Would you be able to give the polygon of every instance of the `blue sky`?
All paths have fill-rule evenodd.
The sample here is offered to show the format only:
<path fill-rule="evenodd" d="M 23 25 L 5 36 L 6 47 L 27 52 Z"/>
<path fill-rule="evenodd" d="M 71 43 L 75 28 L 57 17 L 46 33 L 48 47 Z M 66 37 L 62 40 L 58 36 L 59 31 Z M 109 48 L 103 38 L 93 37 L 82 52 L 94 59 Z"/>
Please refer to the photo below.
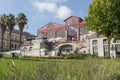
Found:
<path fill-rule="evenodd" d="M 75 16 L 76 16 L 80 17 L 84 19 L 85 16 L 87 16 L 87 13 L 88 7 L 92 0 L 0 0 L 0 15 L 3 14 L 7 14 L 11 13 L 15 15 L 16 16 L 21 12 L 25 14 L 26 15 L 28 20 L 27 25 L 29 28 L 27 29 L 26 27 L 24 30 L 31 33 L 32 34 L 36 35 L 37 33 L 37 29 L 38 29 L 43 26 L 49 22 L 55 22 L 59 23 L 64 24 L 64 19 L 65 19 L 72 15 Z M 15 26 L 16 28 L 18 27 L 16 26 Z"/>

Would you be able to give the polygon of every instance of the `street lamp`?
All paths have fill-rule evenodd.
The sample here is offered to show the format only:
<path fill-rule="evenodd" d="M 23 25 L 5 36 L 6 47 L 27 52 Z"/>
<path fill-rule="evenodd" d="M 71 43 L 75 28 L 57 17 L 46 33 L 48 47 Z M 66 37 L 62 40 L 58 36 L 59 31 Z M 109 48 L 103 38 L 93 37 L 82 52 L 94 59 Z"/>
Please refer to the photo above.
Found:
<path fill-rule="evenodd" d="M 25 57 L 25 53 L 27 50 L 27 48 L 25 46 L 23 49 L 24 53 L 24 57 Z"/>

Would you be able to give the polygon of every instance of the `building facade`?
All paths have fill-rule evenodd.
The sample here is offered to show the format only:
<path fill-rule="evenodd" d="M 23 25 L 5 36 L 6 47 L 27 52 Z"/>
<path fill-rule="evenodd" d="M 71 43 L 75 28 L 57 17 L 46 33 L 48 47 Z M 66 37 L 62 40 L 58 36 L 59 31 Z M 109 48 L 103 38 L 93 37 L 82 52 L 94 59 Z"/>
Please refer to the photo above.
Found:
<path fill-rule="evenodd" d="M 38 37 L 36 39 L 32 40 L 31 41 L 32 45 L 28 46 L 29 45 L 24 45 L 29 48 L 27 50 L 23 50 L 25 49 L 23 46 L 22 50 L 26 52 L 26 55 L 28 52 L 28 56 L 30 52 L 33 57 L 35 53 L 37 57 L 38 56 L 46 56 L 50 55 L 53 56 L 57 56 L 63 54 L 67 54 L 75 52 L 76 50 L 82 52 L 87 53 L 86 50 L 86 39 L 88 35 L 89 37 L 89 31 L 86 26 L 84 20 L 78 17 L 74 16 L 70 16 L 70 17 L 64 20 L 65 24 L 65 25 L 54 22 L 50 22 L 39 29 L 38 28 L 37 33 Z M 44 40 L 40 38 L 44 38 L 42 37 L 46 37 L 48 42 L 50 43 L 48 44 L 48 43 L 44 43 Z M 49 51 L 48 48 L 49 46 L 51 46 L 51 48 Z M 31 50 L 29 53 L 29 49 Z M 28 42 L 30 41 L 25 41 Z M 48 46 L 46 45 L 48 45 L 50 45 Z"/>
<path fill-rule="evenodd" d="M 95 32 L 90 31 L 85 24 L 85 21 L 82 19 L 78 17 L 74 16 L 70 16 L 70 17 L 64 20 L 65 24 L 65 25 L 54 22 L 50 22 L 39 29 L 37 31 L 37 37 L 33 39 L 29 40 L 28 40 L 24 43 L 29 43 L 29 45 L 24 44 L 24 46 L 20 49 L 23 51 L 24 55 L 31 56 L 58 56 L 64 54 L 81 53 L 87 53 L 97 55 L 102 57 L 107 56 L 109 56 L 108 51 L 108 45 L 107 38 L 105 36 L 101 36 L 97 37 Z M 120 51 L 120 40 L 115 40 L 117 41 L 112 40 L 111 42 L 110 49 L 110 56 L 113 57 L 119 57 Z"/>
<path fill-rule="evenodd" d="M 19 37 L 20 39 L 19 34 L 19 30 L 14 29 L 11 35 L 11 40 L 12 38 L 11 43 L 11 50 L 18 50 L 19 48 Z M 4 34 L 3 45 L 3 51 L 9 51 L 9 31 L 7 29 Z M 31 34 L 27 32 L 23 32 L 22 37 L 22 43 L 26 37 L 27 38 L 34 36 L 35 35 L 31 35 Z M 1 43 L 1 37 L 2 39 L 1 33 L 1 29 L 0 32 L 0 45 Z M 1 48 L 1 44 L 0 46 Z"/>

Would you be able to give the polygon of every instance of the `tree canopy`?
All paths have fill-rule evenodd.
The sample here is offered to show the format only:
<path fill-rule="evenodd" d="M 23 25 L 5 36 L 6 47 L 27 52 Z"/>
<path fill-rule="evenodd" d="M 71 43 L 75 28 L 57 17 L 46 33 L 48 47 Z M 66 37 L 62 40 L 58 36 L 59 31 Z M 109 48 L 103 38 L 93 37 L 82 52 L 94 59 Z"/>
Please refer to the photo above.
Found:
<path fill-rule="evenodd" d="M 107 37 L 108 41 L 108 53 L 110 58 L 110 43 L 112 38 L 117 39 L 119 38 L 120 40 L 120 16 L 119 18 L 120 14 L 120 0 L 92 0 L 92 2 L 88 8 L 88 15 L 89 16 L 85 17 L 86 24 L 89 28 L 90 30 L 95 31 L 97 35 L 105 35 Z"/>
<path fill-rule="evenodd" d="M 87 26 L 92 30 L 94 31 L 99 35 L 104 35 L 108 38 L 110 39 L 112 38 L 116 38 L 120 37 L 120 16 L 119 18 L 120 14 L 120 0 L 93 0 L 88 9 L 88 16 L 85 18 Z"/>

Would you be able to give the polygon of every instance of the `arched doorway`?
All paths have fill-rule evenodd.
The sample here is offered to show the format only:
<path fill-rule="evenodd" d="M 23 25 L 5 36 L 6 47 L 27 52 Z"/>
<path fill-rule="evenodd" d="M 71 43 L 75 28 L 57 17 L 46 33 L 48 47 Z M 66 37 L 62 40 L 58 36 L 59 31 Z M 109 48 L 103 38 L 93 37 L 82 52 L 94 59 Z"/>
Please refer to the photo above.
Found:
<path fill-rule="evenodd" d="M 68 54 L 72 53 L 73 49 L 72 50 L 72 45 L 63 45 L 59 47 L 59 49 L 58 56 L 59 56 L 63 54 Z"/>

